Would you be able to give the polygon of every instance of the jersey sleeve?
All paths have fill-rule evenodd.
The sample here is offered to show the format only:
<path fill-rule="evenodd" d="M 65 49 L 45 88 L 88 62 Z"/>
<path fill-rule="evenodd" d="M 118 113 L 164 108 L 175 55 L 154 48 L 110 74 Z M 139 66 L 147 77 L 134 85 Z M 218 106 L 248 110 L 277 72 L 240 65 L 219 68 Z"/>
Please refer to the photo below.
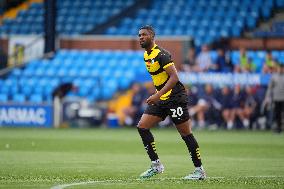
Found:
<path fill-rule="evenodd" d="M 163 68 L 165 68 L 169 66 L 174 64 L 172 58 L 171 59 L 171 54 L 170 54 L 166 52 L 161 52 L 159 60 L 160 66 Z"/>

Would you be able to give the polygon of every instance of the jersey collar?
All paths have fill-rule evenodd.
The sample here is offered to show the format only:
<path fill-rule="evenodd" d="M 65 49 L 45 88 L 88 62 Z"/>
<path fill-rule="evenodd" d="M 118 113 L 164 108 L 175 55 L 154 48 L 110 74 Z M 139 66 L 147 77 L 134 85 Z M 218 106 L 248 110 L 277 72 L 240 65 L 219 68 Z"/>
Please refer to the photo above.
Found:
<path fill-rule="evenodd" d="M 152 52 L 157 46 L 155 43 L 154 45 L 151 49 L 150 53 L 149 53 L 146 51 L 145 51 L 147 54 L 151 54 Z"/>
<path fill-rule="evenodd" d="M 153 49 L 157 47 L 157 46 L 155 43 L 153 47 L 151 50 L 155 50 Z"/>

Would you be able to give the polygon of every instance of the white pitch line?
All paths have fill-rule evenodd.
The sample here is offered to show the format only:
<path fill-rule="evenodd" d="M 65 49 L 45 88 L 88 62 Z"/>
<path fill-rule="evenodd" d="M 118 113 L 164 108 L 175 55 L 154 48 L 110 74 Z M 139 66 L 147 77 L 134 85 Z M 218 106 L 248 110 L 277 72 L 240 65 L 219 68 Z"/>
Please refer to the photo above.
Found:
<path fill-rule="evenodd" d="M 127 179 L 123 180 L 119 179 L 110 179 L 108 180 L 98 180 L 82 182 L 66 184 L 59 185 L 51 187 L 50 189 L 63 189 L 72 186 L 84 185 L 98 183 L 112 183 L 110 182 L 116 183 L 126 181 L 144 181 L 140 179 Z M 228 179 L 249 178 L 283 178 L 284 176 L 266 175 L 268 176 L 248 176 L 232 178 L 228 178 Z M 172 177 L 173 178 L 153 178 L 148 180 L 161 180 L 159 181 L 168 180 L 181 180 L 186 181 L 185 179 Z M 224 179 L 227 177 L 208 177 L 205 179 Z"/>
<path fill-rule="evenodd" d="M 238 178 L 284 178 L 284 175 L 257 175 L 253 176 L 247 176 L 235 177 Z M 235 179 L 233 178 L 228 178 L 231 179 Z"/>
<path fill-rule="evenodd" d="M 51 187 L 51 189 L 62 189 L 72 186 L 84 185 L 97 183 L 101 183 L 114 182 L 120 182 L 123 180 L 96 180 L 94 181 L 90 181 L 82 182 L 74 183 L 59 185 Z"/>

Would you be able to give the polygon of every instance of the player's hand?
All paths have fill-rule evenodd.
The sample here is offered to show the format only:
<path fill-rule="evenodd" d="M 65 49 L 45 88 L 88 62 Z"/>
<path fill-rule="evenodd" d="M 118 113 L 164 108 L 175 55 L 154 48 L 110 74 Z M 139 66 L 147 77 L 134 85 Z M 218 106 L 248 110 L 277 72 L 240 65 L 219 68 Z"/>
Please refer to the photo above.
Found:
<path fill-rule="evenodd" d="M 146 101 L 147 104 L 152 105 L 158 102 L 160 98 L 160 95 L 159 97 L 158 93 L 155 94 L 150 96 Z"/>
<path fill-rule="evenodd" d="M 263 102 L 263 103 L 265 106 L 269 106 L 271 102 L 272 101 L 268 98 L 265 98 Z"/>

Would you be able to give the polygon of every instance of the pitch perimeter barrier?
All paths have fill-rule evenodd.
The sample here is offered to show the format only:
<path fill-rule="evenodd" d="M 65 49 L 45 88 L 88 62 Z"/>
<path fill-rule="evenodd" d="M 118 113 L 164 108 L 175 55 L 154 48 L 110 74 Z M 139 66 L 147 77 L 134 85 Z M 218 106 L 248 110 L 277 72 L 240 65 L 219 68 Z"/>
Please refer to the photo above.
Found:
<path fill-rule="evenodd" d="M 54 115 L 54 110 L 52 104 L 41 104 L 37 105 L 26 103 L 20 104 L 10 102 L 6 103 L 0 103 L 0 126 L 17 127 L 38 127 L 49 128 L 53 127 Z M 267 86 L 269 82 L 271 75 L 269 74 L 255 74 L 243 73 L 239 74 L 233 73 L 192 73 L 180 72 L 179 76 L 182 82 L 185 84 L 197 85 L 201 84 L 210 84 L 219 86 L 228 85 L 234 85 L 238 84 L 243 85 L 258 85 Z M 139 82 L 147 82 L 150 78 L 142 77 L 146 79 Z"/>
<path fill-rule="evenodd" d="M 185 84 L 202 84 L 223 85 L 233 85 L 237 84 L 244 85 L 260 85 L 267 86 L 269 82 L 271 75 L 269 74 L 263 74 L 243 73 L 238 73 L 240 74 L 232 73 L 190 73 L 183 72 L 179 73 L 180 80 Z"/>
<path fill-rule="evenodd" d="M 0 126 L 17 127 L 40 127 L 49 128 L 53 126 L 53 109 L 52 105 L 40 105 L 24 104 L 8 103 L 6 104 L 0 104 Z"/>

